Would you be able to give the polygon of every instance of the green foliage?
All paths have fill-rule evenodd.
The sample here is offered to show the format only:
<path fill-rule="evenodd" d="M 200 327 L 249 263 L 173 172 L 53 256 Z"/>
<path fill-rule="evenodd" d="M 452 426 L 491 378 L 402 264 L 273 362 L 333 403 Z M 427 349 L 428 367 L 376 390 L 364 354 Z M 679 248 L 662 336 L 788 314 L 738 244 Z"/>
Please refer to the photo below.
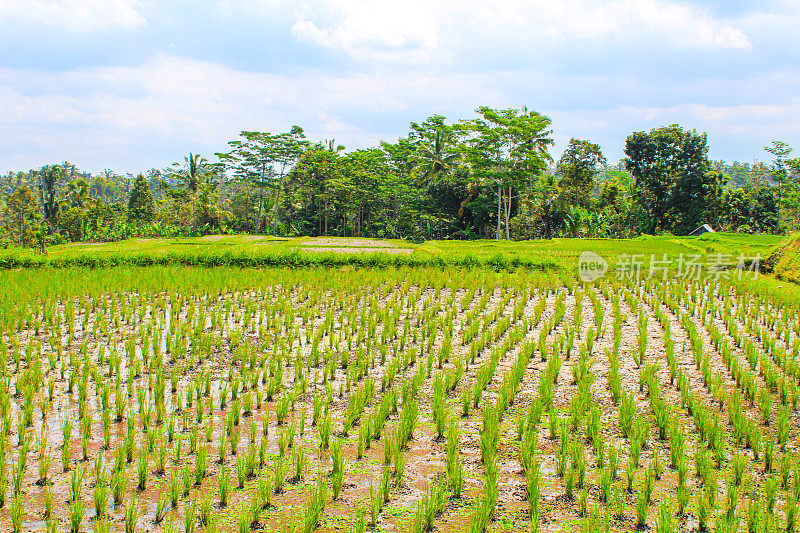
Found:
<path fill-rule="evenodd" d="M 38 222 L 40 219 L 36 197 L 31 189 L 27 186 L 22 186 L 18 188 L 6 198 L 4 218 L 6 221 L 6 229 L 12 241 L 19 246 L 29 246 L 34 243 L 35 237 L 38 230 Z"/>
<path fill-rule="evenodd" d="M 596 180 L 602 167 L 606 162 L 599 145 L 583 140 L 572 138 L 557 164 L 557 171 L 561 179 L 561 185 L 572 204 L 576 206 L 587 207 L 596 184 Z"/>
<path fill-rule="evenodd" d="M 417 505 L 412 528 L 412 533 L 424 533 L 433 529 L 435 518 L 443 511 L 446 501 L 445 485 L 441 481 L 441 479 L 437 476 Z"/>
<path fill-rule="evenodd" d="M 140 222 L 149 222 L 153 220 L 155 213 L 155 201 L 149 185 L 142 174 L 139 174 L 135 180 L 129 196 L 128 205 L 128 216 L 131 221 Z"/>
<path fill-rule="evenodd" d="M 68 515 L 69 529 L 70 533 L 79 533 L 85 513 L 85 503 L 80 500 L 73 500 L 70 504 Z M 126 529 L 126 533 L 133 533 L 127 531 Z"/>
<path fill-rule="evenodd" d="M 22 525 L 22 497 L 15 497 L 12 502 L 10 512 L 10 516 L 12 527 L 13 533 L 21 533 Z"/>
<path fill-rule="evenodd" d="M 693 130 L 685 130 L 677 125 L 653 129 L 649 133 L 636 132 L 627 137 L 625 150 L 626 156 L 625 162 L 626 168 L 636 180 L 637 199 L 651 222 L 646 231 L 650 233 L 667 230 L 682 234 L 687 234 L 701 224 L 717 205 L 722 188 L 722 176 L 711 169 L 707 154 L 708 150 L 706 134 L 699 134 Z"/>
<path fill-rule="evenodd" d="M 636 502 L 636 519 L 635 524 L 638 529 L 644 529 L 648 515 L 649 507 L 649 494 L 647 489 L 644 486 L 637 491 Z"/>

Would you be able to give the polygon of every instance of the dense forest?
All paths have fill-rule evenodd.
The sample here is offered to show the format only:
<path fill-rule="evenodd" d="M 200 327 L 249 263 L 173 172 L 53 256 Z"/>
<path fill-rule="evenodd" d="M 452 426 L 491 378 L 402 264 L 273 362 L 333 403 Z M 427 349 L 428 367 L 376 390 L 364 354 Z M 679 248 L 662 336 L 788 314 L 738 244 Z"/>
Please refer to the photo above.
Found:
<path fill-rule="evenodd" d="M 206 157 L 189 153 L 181 162 L 136 176 L 117 174 L 109 169 L 95 176 L 66 162 L 0 176 L 0 242 L 4 246 L 43 246 L 68 241 L 113 241 L 135 236 L 155 237 L 237 233 L 288 235 L 364 236 L 415 240 L 457 238 L 531 239 L 560 237 L 622 237 L 663 233 L 686 234 L 705 222 L 720 230 L 754 233 L 781 233 L 800 229 L 800 158 L 791 158 L 791 147 L 777 140 L 765 147 L 768 163 L 728 163 L 709 160 L 707 134 L 672 125 L 630 134 L 625 142 L 625 158 L 613 165 L 607 161 L 597 143 L 573 138 L 557 160 L 552 152 L 553 138 L 550 119 L 532 110 L 480 107 L 473 118 L 450 123 L 438 114 L 410 126 L 408 134 L 393 143 L 385 142 L 373 148 L 348 151 L 333 140 L 313 142 L 298 125 L 283 133 L 244 131 L 223 151 Z"/>

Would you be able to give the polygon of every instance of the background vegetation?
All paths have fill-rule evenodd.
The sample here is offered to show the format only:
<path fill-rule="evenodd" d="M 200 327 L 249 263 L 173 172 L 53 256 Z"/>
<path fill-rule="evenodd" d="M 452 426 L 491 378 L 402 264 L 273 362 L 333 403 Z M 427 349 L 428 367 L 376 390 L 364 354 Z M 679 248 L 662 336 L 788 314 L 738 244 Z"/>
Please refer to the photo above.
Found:
<path fill-rule="evenodd" d="M 406 239 L 415 242 L 432 239 L 595 237 L 628 238 L 643 234 L 686 234 L 705 222 L 723 231 L 780 234 L 797 229 L 800 222 L 800 158 L 791 158 L 791 147 L 777 140 L 767 147 L 771 162 L 748 164 L 709 161 L 707 135 L 675 125 L 630 134 L 626 141 L 625 159 L 609 165 L 597 144 L 574 138 L 557 160 L 550 152 L 553 142 L 549 118 L 524 108 L 499 110 L 481 106 L 473 118 L 448 123 L 443 116 L 432 116 L 420 123 L 412 123 L 407 137 L 374 148 L 348 151 L 334 141 L 311 142 L 297 125 L 284 133 L 244 132 L 212 159 L 190 153 L 182 163 L 136 176 L 121 176 L 109 169 L 95 176 L 67 162 L 0 176 L 0 240 L 4 246 L 36 247 L 76 241 L 105 242 L 135 237 L 178 237 L 217 234 L 250 234 L 284 236 L 350 236 Z"/>

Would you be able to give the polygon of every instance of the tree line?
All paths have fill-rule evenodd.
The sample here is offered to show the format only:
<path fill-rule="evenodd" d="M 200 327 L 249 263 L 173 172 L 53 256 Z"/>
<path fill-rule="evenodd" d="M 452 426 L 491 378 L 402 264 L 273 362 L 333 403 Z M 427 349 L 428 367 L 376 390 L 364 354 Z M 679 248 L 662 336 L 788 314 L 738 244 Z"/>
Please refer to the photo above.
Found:
<path fill-rule="evenodd" d="M 707 135 L 675 124 L 630 134 L 625 141 L 625 158 L 609 165 L 598 144 L 573 137 L 557 160 L 552 156 L 553 138 L 550 118 L 525 108 L 496 109 L 480 106 L 472 118 L 449 122 L 439 114 L 411 124 L 407 135 L 375 147 L 349 151 L 332 140 L 312 143 L 298 125 L 282 133 L 244 131 L 211 159 L 190 152 L 181 163 L 135 176 L 121 176 L 109 170 L 94 176 L 67 162 L 0 176 L 0 238 L 5 245 L 38 246 L 67 241 L 111 241 L 136 236 L 174 236 L 228 233 L 399 238 L 414 240 L 454 238 L 524 239 L 564 237 L 622 237 L 669 232 L 682 236 L 705 222 L 720 230 L 757 233 L 782 233 L 800 228 L 800 158 L 791 158 L 791 146 L 775 140 L 766 149 L 771 162 L 747 164 L 709 160 Z"/>

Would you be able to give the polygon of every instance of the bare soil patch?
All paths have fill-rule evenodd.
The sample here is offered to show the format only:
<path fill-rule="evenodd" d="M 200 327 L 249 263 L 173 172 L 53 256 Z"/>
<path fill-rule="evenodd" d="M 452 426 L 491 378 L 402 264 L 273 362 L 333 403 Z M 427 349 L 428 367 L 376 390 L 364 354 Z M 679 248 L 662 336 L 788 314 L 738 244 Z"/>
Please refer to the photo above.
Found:
<path fill-rule="evenodd" d="M 329 252 L 347 254 L 385 253 L 403 255 L 407 255 L 413 252 L 413 249 L 407 248 L 395 248 L 383 247 L 379 248 L 375 247 L 371 248 L 365 247 L 356 247 L 352 246 L 344 247 L 316 246 L 303 246 L 301 249 L 305 251 L 316 252 Z"/>

